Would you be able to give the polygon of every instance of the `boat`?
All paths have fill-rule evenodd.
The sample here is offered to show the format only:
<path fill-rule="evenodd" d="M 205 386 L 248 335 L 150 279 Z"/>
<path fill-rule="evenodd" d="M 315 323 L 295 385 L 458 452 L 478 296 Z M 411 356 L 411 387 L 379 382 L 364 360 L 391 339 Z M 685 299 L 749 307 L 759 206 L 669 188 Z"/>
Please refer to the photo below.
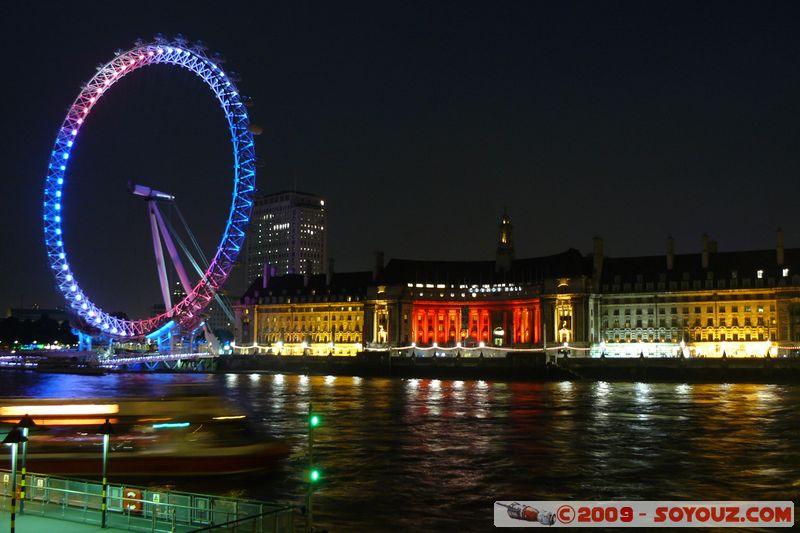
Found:
<path fill-rule="evenodd" d="M 147 399 L 43 400 L 17 399 L 0 401 L 0 421 L 8 430 L 27 413 L 37 425 L 30 430 L 27 448 L 27 471 L 53 475 L 96 477 L 101 472 L 103 440 L 99 427 L 108 419 L 112 427 L 109 443 L 107 470 L 110 477 L 158 477 L 211 476 L 253 473 L 269 469 L 279 460 L 288 456 L 290 449 L 288 442 L 262 435 L 251 427 L 246 416 L 228 406 L 218 397 L 182 397 L 159 400 Z"/>

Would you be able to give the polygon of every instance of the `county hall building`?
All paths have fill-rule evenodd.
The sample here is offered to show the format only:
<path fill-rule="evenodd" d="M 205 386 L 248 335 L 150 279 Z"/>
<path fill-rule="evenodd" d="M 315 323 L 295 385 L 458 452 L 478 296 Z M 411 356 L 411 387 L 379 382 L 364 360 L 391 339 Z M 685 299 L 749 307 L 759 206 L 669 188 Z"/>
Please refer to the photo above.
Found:
<path fill-rule="evenodd" d="M 511 219 L 502 215 L 494 261 L 424 261 L 393 259 L 385 263 L 379 252 L 371 272 L 336 273 L 330 260 L 325 274 L 271 276 L 268 265 L 235 306 L 237 318 L 236 347 L 238 352 L 292 355 L 353 355 L 364 350 L 443 348 L 444 353 L 454 353 L 453 348 L 499 352 L 511 350 L 568 350 L 572 356 L 760 356 L 785 354 L 800 348 L 800 249 L 784 249 L 782 232 L 778 231 L 774 249 L 737 252 L 717 252 L 716 243 L 705 236 L 699 254 L 674 254 L 674 241 L 668 238 L 663 256 L 613 258 L 604 256 L 602 239 L 594 238 L 592 253 L 585 255 L 574 249 L 547 257 L 515 258 Z"/>

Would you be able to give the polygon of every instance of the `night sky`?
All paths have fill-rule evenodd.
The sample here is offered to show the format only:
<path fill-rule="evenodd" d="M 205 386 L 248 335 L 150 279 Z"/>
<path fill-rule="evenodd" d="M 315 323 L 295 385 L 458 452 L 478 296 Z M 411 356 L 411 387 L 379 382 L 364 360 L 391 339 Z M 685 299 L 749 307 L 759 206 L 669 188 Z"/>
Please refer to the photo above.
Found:
<path fill-rule="evenodd" d="M 492 259 L 500 216 L 505 206 L 513 222 L 517 257 L 552 254 L 573 247 L 590 252 L 592 235 L 603 235 L 607 255 L 663 254 L 667 235 L 675 237 L 677 252 L 699 252 L 704 231 L 719 242 L 719 250 L 772 248 L 775 228 L 784 228 L 787 246 L 799 246 L 798 201 L 800 169 L 800 4 L 787 2 L 317 2 L 217 2 L 125 2 L 7 2 L 0 9 L 0 37 L 3 47 L 3 136 L 0 145 L 0 229 L 4 251 L 0 266 L 0 306 L 62 305 L 46 262 L 41 217 L 43 179 L 56 130 L 79 89 L 114 52 L 160 33 L 200 39 L 227 58 L 223 68 L 241 73 L 240 91 L 256 99 L 250 118 L 265 129 L 257 141 L 257 154 L 266 161 L 256 180 L 261 193 L 295 188 L 327 198 L 329 251 L 339 271 L 371 268 L 373 250 L 383 250 L 387 256 L 420 259 Z M 219 240 L 230 203 L 232 158 L 223 114 L 204 85 L 190 73 L 167 67 L 148 67 L 121 80 L 96 106 L 80 135 L 68 169 L 64 206 L 66 247 L 81 286 L 105 310 L 140 315 L 160 299 L 144 202 L 129 196 L 124 185 L 132 179 L 173 193 L 209 255 Z"/>

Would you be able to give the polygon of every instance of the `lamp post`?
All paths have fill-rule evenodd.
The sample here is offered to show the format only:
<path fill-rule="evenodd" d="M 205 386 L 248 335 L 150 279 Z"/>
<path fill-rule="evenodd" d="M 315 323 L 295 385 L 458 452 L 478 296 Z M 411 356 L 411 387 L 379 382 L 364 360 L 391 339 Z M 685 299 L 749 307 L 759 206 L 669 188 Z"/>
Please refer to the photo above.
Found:
<path fill-rule="evenodd" d="M 97 433 L 103 435 L 102 481 L 102 485 L 101 496 L 102 500 L 101 505 L 101 528 L 107 528 L 107 514 L 107 461 L 110 436 L 113 432 L 113 429 L 107 417 L 105 423 L 99 427 Z"/>
<path fill-rule="evenodd" d="M 33 419 L 27 414 L 17 423 L 17 427 L 21 429 L 24 440 L 22 444 L 21 473 L 21 487 L 20 502 L 19 506 L 20 510 L 20 514 L 23 514 L 26 495 L 27 456 L 27 445 L 29 429 L 35 427 L 36 425 Z"/>
<path fill-rule="evenodd" d="M 3 440 L 3 444 L 11 446 L 11 463 L 12 467 L 11 486 L 12 490 L 11 497 L 10 528 L 10 533 L 15 533 L 16 498 L 16 474 L 18 447 L 19 443 L 23 443 L 28 440 L 22 433 L 18 427 L 14 427 L 6 436 Z"/>

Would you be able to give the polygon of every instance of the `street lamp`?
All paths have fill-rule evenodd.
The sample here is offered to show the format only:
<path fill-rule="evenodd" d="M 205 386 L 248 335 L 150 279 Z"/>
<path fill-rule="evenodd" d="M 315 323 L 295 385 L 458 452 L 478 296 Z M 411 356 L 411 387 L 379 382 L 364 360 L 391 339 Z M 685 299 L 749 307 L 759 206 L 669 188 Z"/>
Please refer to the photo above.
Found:
<path fill-rule="evenodd" d="M 21 418 L 17 424 L 17 427 L 21 429 L 24 440 L 22 443 L 21 478 L 20 510 L 20 514 L 24 513 L 24 504 L 26 496 L 27 454 L 27 445 L 29 429 L 35 427 L 36 425 L 33 419 L 27 414 Z"/>
<path fill-rule="evenodd" d="M 107 510 L 107 460 L 110 436 L 113 432 L 113 429 L 107 417 L 104 423 L 98 428 L 97 433 L 103 435 L 103 449 L 102 472 L 102 485 L 101 496 L 102 500 L 101 505 L 101 528 L 106 528 Z"/>
<path fill-rule="evenodd" d="M 10 526 L 10 533 L 15 533 L 16 489 L 16 474 L 18 447 L 19 443 L 23 443 L 27 441 L 27 437 L 24 436 L 18 427 L 13 427 L 3 440 L 3 443 L 11 447 L 11 461 L 12 469 L 11 486 L 12 490 L 11 499 Z"/>

